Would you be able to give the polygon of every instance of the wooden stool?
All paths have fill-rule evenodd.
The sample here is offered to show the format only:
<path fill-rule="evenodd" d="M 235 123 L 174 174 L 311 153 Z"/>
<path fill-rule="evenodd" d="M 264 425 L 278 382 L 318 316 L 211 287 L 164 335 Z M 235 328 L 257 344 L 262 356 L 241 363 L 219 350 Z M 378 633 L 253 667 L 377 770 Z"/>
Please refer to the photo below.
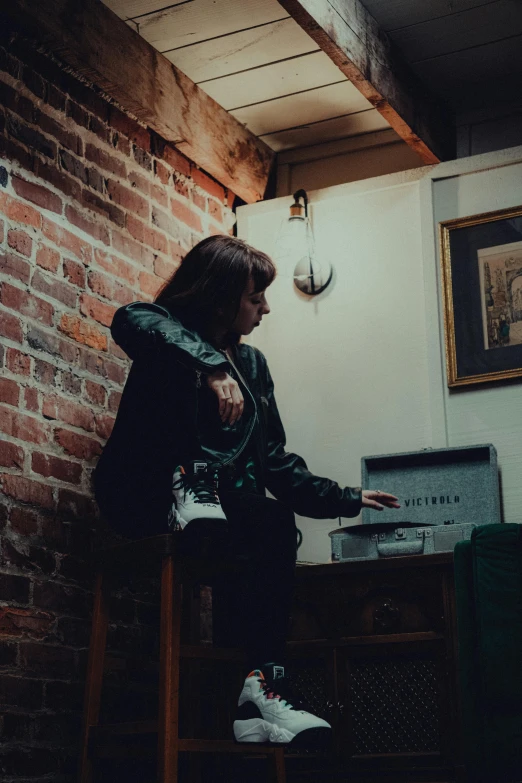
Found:
<path fill-rule="evenodd" d="M 201 578 L 223 572 L 223 565 L 216 565 L 208 553 L 196 558 L 184 556 L 179 552 L 179 535 L 168 534 L 123 544 L 100 552 L 95 559 L 95 588 L 91 636 L 86 678 L 82 743 L 79 777 L 79 783 L 93 783 L 92 756 L 124 736 L 158 733 L 158 783 L 178 783 L 178 752 L 197 753 L 232 753 L 266 755 L 273 760 L 274 781 L 285 783 L 284 748 L 262 746 L 254 744 L 236 744 L 233 740 L 187 739 L 179 738 L 179 680 L 180 658 L 235 660 L 243 660 L 240 651 L 206 647 L 202 645 L 182 646 L 180 642 L 182 611 L 182 584 L 201 582 Z M 108 623 L 108 598 L 111 582 L 116 578 L 152 575 L 161 574 L 159 691 L 159 711 L 158 720 L 99 725 L 99 717 Z"/>

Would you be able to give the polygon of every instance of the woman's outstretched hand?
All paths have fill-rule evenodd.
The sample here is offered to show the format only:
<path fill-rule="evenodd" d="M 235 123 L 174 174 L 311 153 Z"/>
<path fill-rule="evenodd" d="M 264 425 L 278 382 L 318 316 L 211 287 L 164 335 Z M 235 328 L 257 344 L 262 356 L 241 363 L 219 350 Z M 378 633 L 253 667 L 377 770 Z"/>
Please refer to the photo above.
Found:
<path fill-rule="evenodd" d="M 377 490 L 362 490 L 362 506 L 369 507 L 378 510 L 383 510 L 384 507 L 391 508 L 400 508 L 397 497 L 391 494 Z"/>
<path fill-rule="evenodd" d="M 207 384 L 212 391 L 217 395 L 219 403 L 219 414 L 223 423 L 227 423 L 232 425 L 241 417 L 244 407 L 244 399 L 238 384 L 227 372 L 219 371 L 207 376 Z"/>

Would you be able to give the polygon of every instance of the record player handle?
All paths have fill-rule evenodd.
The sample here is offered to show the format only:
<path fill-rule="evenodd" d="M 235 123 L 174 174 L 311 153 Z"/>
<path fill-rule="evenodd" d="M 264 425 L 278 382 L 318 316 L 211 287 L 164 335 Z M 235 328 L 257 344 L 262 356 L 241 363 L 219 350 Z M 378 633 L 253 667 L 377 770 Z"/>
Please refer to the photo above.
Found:
<path fill-rule="evenodd" d="M 379 557 L 387 558 L 388 557 L 405 556 L 418 554 L 422 554 L 424 549 L 424 537 L 410 542 L 404 541 L 393 543 L 385 543 L 377 542 L 377 549 Z"/>

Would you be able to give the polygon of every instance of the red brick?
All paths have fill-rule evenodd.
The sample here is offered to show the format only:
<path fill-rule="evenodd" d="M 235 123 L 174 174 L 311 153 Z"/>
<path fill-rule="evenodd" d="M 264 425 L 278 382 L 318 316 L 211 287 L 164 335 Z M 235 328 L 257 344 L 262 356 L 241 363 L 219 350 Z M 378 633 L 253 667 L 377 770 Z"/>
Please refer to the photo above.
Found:
<path fill-rule="evenodd" d="M 37 205 L 42 208 L 49 210 L 58 214 L 62 213 L 62 202 L 61 198 L 48 189 L 41 185 L 29 182 L 17 176 L 12 176 L 12 182 L 14 189 L 18 196 Z M 31 223 L 31 225 L 39 226 L 39 223 Z"/>
<path fill-rule="evenodd" d="M 31 371 L 31 357 L 17 349 L 8 347 L 6 354 L 6 365 L 11 372 L 22 375 L 29 376 Z"/>
<path fill-rule="evenodd" d="M 29 387 L 25 387 L 24 392 L 24 396 L 25 406 L 26 410 L 33 412 L 39 412 L 39 397 L 38 392 L 35 388 Z"/>
<path fill-rule="evenodd" d="M 0 378 L 0 402 L 6 403 L 13 406 L 17 407 L 19 403 L 19 397 L 20 389 L 18 383 L 13 380 L 5 378 Z"/>
<path fill-rule="evenodd" d="M 54 505 L 52 490 L 48 485 L 20 476 L 5 474 L 1 476 L 4 493 L 10 497 L 28 504 L 51 509 Z"/>
<path fill-rule="evenodd" d="M 165 208 L 168 208 L 168 204 L 169 202 L 168 197 L 168 193 L 167 189 L 162 186 L 156 185 L 158 184 L 153 184 L 151 188 L 151 195 L 152 199 Z"/>
<path fill-rule="evenodd" d="M 58 510 L 61 515 L 70 515 L 76 520 L 93 517 L 95 512 L 95 507 L 94 502 L 91 498 L 68 489 L 59 489 L 58 496 Z"/>
<path fill-rule="evenodd" d="M 7 196 L 5 207 L 5 215 L 12 221 L 36 228 L 40 228 L 42 219 L 40 212 L 27 204 Z M 13 177 L 13 184 L 16 178 Z"/>
<path fill-rule="evenodd" d="M 11 114 L 7 113 L 6 118 L 6 127 L 9 135 L 15 138 L 33 151 L 36 151 L 54 161 L 56 158 L 57 146 L 55 142 L 51 141 L 34 129 Z"/>
<path fill-rule="evenodd" d="M 7 636 L 37 638 L 44 638 L 50 635 L 55 624 L 56 620 L 55 614 L 43 611 L 39 611 L 33 608 L 22 608 L 11 606 L 0 607 L 0 634 Z"/>
<path fill-rule="evenodd" d="M 4 253 L 0 251 L 0 272 L 12 278 L 17 279 L 26 284 L 29 283 L 31 268 L 27 261 L 11 253 Z"/>
<path fill-rule="evenodd" d="M 90 263 L 92 259 L 92 249 L 90 244 L 79 238 L 74 234 L 44 218 L 42 228 L 44 235 L 52 242 L 59 247 L 67 250 L 86 265 Z"/>
<path fill-rule="evenodd" d="M 57 457 L 39 452 L 33 452 L 32 457 L 32 470 L 37 473 L 45 477 L 52 477 L 68 483 L 78 484 L 81 480 L 82 468 L 81 464 L 62 459 Z"/>
<path fill-rule="evenodd" d="M 117 308 L 100 301 L 85 293 L 80 296 L 80 312 L 84 315 L 92 318 L 105 326 L 110 326 Z"/>
<path fill-rule="evenodd" d="M 176 261 L 169 259 L 164 259 L 158 256 L 155 261 L 154 267 L 154 271 L 156 275 L 160 277 L 164 280 L 170 279 L 179 266 L 180 261 Z"/>
<path fill-rule="evenodd" d="M 190 193 L 189 182 L 185 178 L 178 175 L 175 172 L 173 175 L 173 180 L 174 188 L 177 193 L 183 197 L 188 199 Z"/>
<path fill-rule="evenodd" d="M 144 198 L 134 191 L 125 187 L 114 180 L 109 180 L 107 184 L 107 189 L 111 199 L 125 209 L 135 213 L 140 217 L 144 218 L 148 218 L 150 209 L 148 203 Z"/>
<path fill-rule="evenodd" d="M 81 188 L 80 183 L 60 170 L 55 165 L 45 162 L 39 158 L 34 161 L 33 172 L 38 178 L 42 179 L 52 185 L 66 195 L 72 198 L 76 201 L 80 198 Z"/>
<path fill-rule="evenodd" d="M 128 177 L 128 179 L 133 188 L 135 188 L 150 198 L 151 188 L 151 184 L 150 180 L 139 172 L 135 171 L 130 171 Z"/>
<path fill-rule="evenodd" d="M 72 364 L 76 363 L 78 347 L 63 340 L 58 337 L 55 332 L 47 332 L 42 330 L 35 326 L 31 326 L 28 331 L 27 336 L 27 341 L 30 346 L 36 350 L 44 351 L 54 356 L 60 357 L 67 363 Z"/>
<path fill-rule="evenodd" d="M 20 663 L 22 670 L 29 672 L 33 675 L 39 675 L 48 679 L 70 679 L 74 678 L 76 667 L 76 663 L 75 654 L 73 650 L 57 646 L 45 644 L 36 644 L 25 642 L 20 645 Z"/>
<path fill-rule="evenodd" d="M 155 250 L 163 253 L 167 253 L 168 245 L 166 237 L 154 229 L 146 225 L 131 215 L 127 215 L 126 223 L 127 229 L 133 237 L 144 244 L 149 246 Z"/>
<path fill-rule="evenodd" d="M 126 368 L 119 365 L 114 362 L 106 361 L 105 364 L 105 369 L 108 379 L 114 383 L 118 384 L 122 387 L 125 382 L 126 376 Z"/>
<path fill-rule="evenodd" d="M 148 273 L 146 272 L 141 272 L 139 278 L 140 290 L 145 293 L 153 297 L 155 297 L 161 286 L 164 285 L 164 279 Z"/>
<path fill-rule="evenodd" d="M 83 144 L 82 140 L 77 134 L 67 130 L 53 119 L 44 113 L 40 113 L 38 124 L 41 130 L 55 138 L 62 146 L 81 156 L 83 152 Z"/>
<path fill-rule="evenodd" d="M 108 346 L 108 353 L 113 356 L 124 361 L 128 361 L 128 355 L 110 338 Z"/>
<path fill-rule="evenodd" d="M 133 119 L 129 117 L 114 106 L 110 107 L 109 123 L 111 127 L 123 134 L 143 149 L 150 151 L 150 133 Z"/>
<path fill-rule="evenodd" d="M 89 374 L 107 378 L 106 361 L 99 352 L 78 346 L 78 365 L 81 370 L 86 370 Z"/>
<path fill-rule="evenodd" d="M 179 264 L 187 252 L 180 243 L 173 240 L 169 240 L 169 255 L 172 261 L 179 265 Z"/>
<path fill-rule="evenodd" d="M 31 283 L 34 289 L 62 303 L 71 308 L 75 307 L 77 300 L 78 293 L 76 289 L 65 282 L 59 280 L 54 277 L 46 277 L 38 268 L 33 275 Z"/>
<path fill-rule="evenodd" d="M 55 440 L 63 449 L 66 453 L 82 460 L 89 461 L 100 454 L 102 449 L 101 445 L 98 441 L 81 434 L 62 428 L 57 428 L 55 432 Z"/>
<path fill-rule="evenodd" d="M 134 286 L 136 285 L 139 270 L 127 262 L 115 256 L 109 255 L 105 252 L 99 249 L 95 249 L 94 253 L 96 263 L 111 274 L 124 280 Z"/>
<path fill-rule="evenodd" d="M 221 223 L 223 222 L 223 210 L 220 204 L 215 201 L 210 199 L 208 203 L 208 211 L 211 216 L 216 220 Z"/>
<path fill-rule="evenodd" d="M 207 208 L 207 198 L 199 193 L 195 190 L 193 190 L 191 196 L 194 203 L 198 208 L 205 212 Z"/>
<path fill-rule="evenodd" d="M 219 200 L 223 203 L 225 196 L 225 190 L 223 186 L 209 177 L 209 176 L 199 169 L 193 164 L 191 167 L 191 171 L 190 175 L 194 183 Z"/>
<path fill-rule="evenodd" d="M 17 161 L 27 170 L 31 170 L 34 165 L 35 156 L 30 152 L 13 140 L 0 136 L 0 157 L 11 160 Z"/>
<path fill-rule="evenodd" d="M 112 431 L 116 419 L 112 416 L 104 414 L 97 414 L 95 417 L 95 428 L 96 434 L 100 437 L 104 439 L 108 439 Z"/>
<path fill-rule="evenodd" d="M 126 174 L 126 169 L 125 164 L 116 157 L 99 148 L 92 144 L 88 143 L 85 150 L 85 158 L 99 167 L 112 173 L 122 178 L 124 178 Z"/>
<path fill-rule="evenodd" d="M 12 286 L 8 283 L 1 283 L 0 301 L 5 307 L 16 310 L 27 317 L 38 321 L 50 327 L 53 322 L 54 309 L 51 304 L 37 297 L 32 294 Z"/>
<path fill-rule="evenodd" d="M 86 380 L 85 387 L 85 393 L 88 400 L 94 404 L 101 406 L 105 406 L 106 398 L 106 389 L 101 385 L 89 380 Z"/>
<path fill-rule="evenodd" d="M 0 244 L 4 242 L 5 229 L 5 225 L 4 221 L 0 220 Z"/>
<path fill-rule="evenodd" d="M 120 227 L 125 226 L 125 212 L 114 204 L 83 188 L 81 196 L 81 202 L 82 206 L 95 212 L 106 219 L 111 221 Z"/>
<path fill-rule="evenodd" d="M 122 395 L 120 392 L 112 391 L 109 396 L 108 407 L 111 412 L 117 413 L 121 399 Z"/>
<path fill-rule="evenodd" d="M 24 463 L 24 453 L 22 448 L 16 444 L 5 441 L 0 441 L 0 466 L 17 469 L 23 469 Z"/>
<path fill-rule="evenodd" d="M 191 176 L 191 164 L 189 160 L 173 147 L 166 145 L 163 151 L 163 159 L 176 171 L 187 176 Z"/>
<path fill-rule="evenodd" d="M 168 168 L 164 164 L 157 160 L 156 160 L 154 165 L 155 173 L 164 185 L 168 185 L 170 177 L 170 172 Z"/>
<path fill-rule="evenodd" d="M 203 231 L 200 216 L 194 212 L 191 208 L 178 199 L 171 199 L 171 210 L 174 216 L 193 229 L 200 232 Z"/>
<path fill-rule="evenodd" d="M 54 395 L 44 399 L 42 410 L 43 416 L 50 419 L 58 420 L 85 430 L 90 431 L 94 431 L 94 415 L 92 411 L 85 407 L 79 404 Z"/>
<path fill-rule="evenodd" d="M 123 135 L 114 131 L 112 134 L 112 144 L 116 150 L 126 156 L 130 155 L 130 143 L 128 139 Z"/>
<path fill-rule="evenodd" d="M 40 244 L 36 256 L 36 263 L 41 267 L 52 272 L 56 272 L 60 262 L 60 253 L 57 251 L 45 245 Z"/>
<path fill-rule="evenodd" d="M 46 425 L 42 423 L 37 419 L 11 409 L 2 406 L 0 416 L 0 428 L 4 433 L 20 440 L 41 444 L 47 441 L 47 430 Z"/>
<path fill-rule="evenodd" d="M 57 368 L 53 365 L 43 360 L 35 358 L 33 374 L 35 379 L 45 385 L 52 386 L 56 386 L 56 378 Z"/>
<path fill-rule="evenodd" d="M 98 271 L 91 270 L 88 275 L 88 286 L 93 292 L 108 300 L 113 300 L 113 281 L 109 277 Z"/>
<path fill-rule="evenodd" d="M 130 258 L 139 263 L 151 269 L 154 262 L 154 253 L 131 239 L 114 230 L 112 232 L 112 240 L 114 249 L 127 258 Z"/>
<path fill-rule="evenodd" d="M 12 229 L 8 231 L 8 245 L 15 250 L 26 257 L 30 257 L 32 253 L 32 239 L 25 231 Z"/>
<path fill-rule="evenodd" d="M 90 346 L 98 350 L 107 351 L 107 337 L 103 334 L 94 326 L 87 323 L 84 319 L 72 314 L 63 314 L 58 329 L 77 342 Z"/>
<path fill-rule="evenodd" d="M 11 510 L 9 519 L 11 528 L 14 531 L 25 537 L 25 536 L 36 535 L 38 531 L 38 518 L 36 514 L 28 509 L 24 508 L 14 507 Z M 0 627 L 0 633 L 2 633 L 2 629 Z"/>
<path fill-rule="evenodd" d="M 79 229 L 108 245 L 110 244 L 110 237 L 108 229 L 104 226 L 100 225 L 99 221 L 95 222 L 89 220 L 82 215 L 73 206 L 67 206 L 65 210 L 65 215 L 68 221 Z"/>
<path fill-rule="evenodd" d="M 0 312 L 0 335 L 9 339 L 15 342 L 22 343 L 23 337 L 23 333 L 20 320 L 11 314 L 4 312 Z"/>
<path fill-rule="evenodd" d="M 61 372 L 61 382 L 62 390 L 77 397 L 81 394 L 81 378 L 69 372 Z"/>
<path fill-rule="evenodd" d="M 83 265 L 71 259 L 64 259 L 63 264 L 63 276 L 72 284 L 80 288 L 85 288 L 86 282 L 86 276 L 85 269 Z"/>

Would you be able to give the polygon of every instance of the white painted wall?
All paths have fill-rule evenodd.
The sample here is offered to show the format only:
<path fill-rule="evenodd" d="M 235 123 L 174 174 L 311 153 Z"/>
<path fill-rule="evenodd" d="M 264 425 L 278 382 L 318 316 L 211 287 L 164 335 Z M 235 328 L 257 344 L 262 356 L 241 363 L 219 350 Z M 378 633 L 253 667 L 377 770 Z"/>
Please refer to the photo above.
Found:
<path fill-rule="evenodd" d="M 281 275 L 269 290 L 270 313 L 252 340 L 266 354 L 276 386 L 276 393 L 288 440 L 287 447 L 304 457 L 313 471 L 349 485 L 359 485 L 361 456 L 435 446 L 493 442 L 498 450 L 503 482 L 505 521 L 519 521 L 522 492 L 522 394 L 520 384 L 448 393 L 443 366 L 444 347 L 438 277 L 437 221 L 522 203 L 522 147 L 310 192 L 312 226 L 320 253 L 336 267 L 334 281 L 328 290 L 313 300 L 298 295 L 289 279 Z M 275 256 L 275 239 L 292 199 L 285 197 L 242 207 L 238 211 L 238 234 L 253 245 Z M 318 562 L 327 561 L 331 553 L 328 532 L 336 527 L 336 520 L 298 519 L 298 525 L 305 535 L 299 558 Z"/>

